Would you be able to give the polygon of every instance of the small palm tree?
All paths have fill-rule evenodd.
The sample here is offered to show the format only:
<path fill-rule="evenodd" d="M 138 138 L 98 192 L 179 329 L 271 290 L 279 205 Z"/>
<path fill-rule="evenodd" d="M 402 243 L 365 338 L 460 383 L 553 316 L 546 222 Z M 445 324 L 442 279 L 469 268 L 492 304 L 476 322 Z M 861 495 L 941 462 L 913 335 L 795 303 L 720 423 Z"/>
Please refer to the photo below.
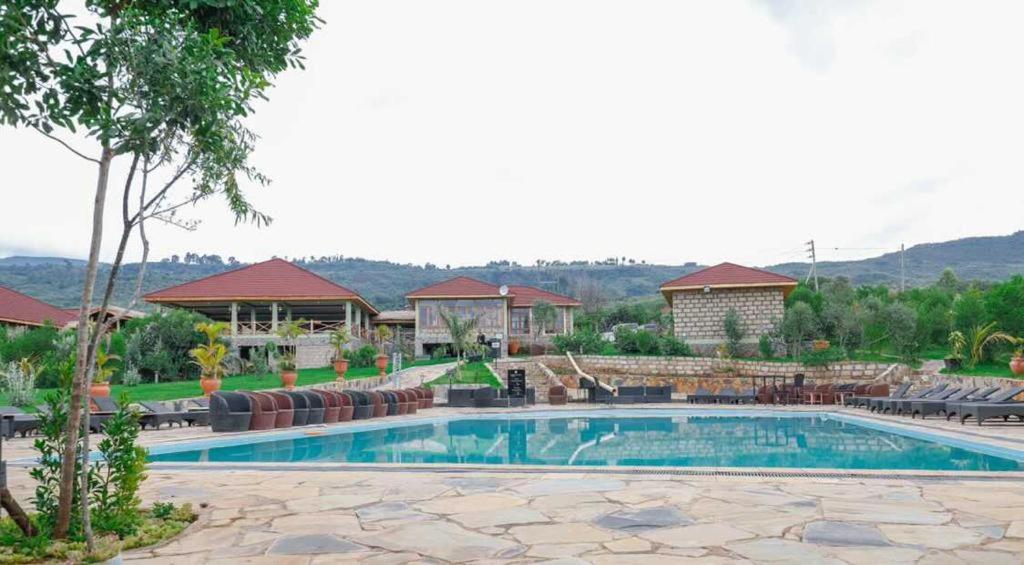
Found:
<path fill-rule="evenodd" d="M 971 344 L 969 367 L 974 368 L 984 357 L 985 351 L 990 345 L 1001 342 L 1013 344 L 1017 339 L 1007 333 L 996 330 L 996 322 L 991 322 L 985 325 L 978 325 L 969 330 L 967 341 Z"/>
<path fill-rule="evenodd" d="M 456 372 L 457 376 L 461 377 L 460 366 L 464 354 L 469 348 L 473 341 L 473 336 L 476 330 L 479 321 L 478 317 L 461 318 L 456 314 L 441 310 L 440 315 L 446 326 L 451 338 L 452 347 L 457 358 Z"/>
<path fill-rule="evenodd" d="M 103 384 L 108 382 L 115 372 L 114 368 L 108 366 L 110 362 L 120 359 L 119 356 L 109 353 L 101 349 L 96 352 L 96 369 L 93 378 L 93 382 L 97 384 Z"/>
<path fill-rule="evenodd" d="M 340 360 L 344 359 L 345 352 L 344 348 L 351 340 L 351 336 L 346 328 L 340 328 L 331 333 L 330 338 L 330 342 L 335 351 L 335 360 Z"/>

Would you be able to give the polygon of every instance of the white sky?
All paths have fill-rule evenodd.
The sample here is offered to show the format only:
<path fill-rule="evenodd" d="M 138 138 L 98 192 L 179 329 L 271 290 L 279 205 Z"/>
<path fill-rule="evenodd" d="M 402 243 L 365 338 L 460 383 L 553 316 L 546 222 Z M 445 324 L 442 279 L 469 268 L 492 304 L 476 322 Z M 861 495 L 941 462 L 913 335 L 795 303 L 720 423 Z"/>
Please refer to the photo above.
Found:
<path fill-rule="evenodd" d="M 325 25 L 306 47 L 308 69 L 284 74 L 251 124 L 262 137 L 252 162 L 275 181 L 252 198 L 276 219 L 270 228 L 235 227 L 219 201 L 189 212 L 203 223 L 195 233 L 151 225 L 154 258 L 192 251 L 255 260 L 281 256 L 341 254 L 402 262 L 468 265 L 495 259 L 595 259 L 624 256 L 660 263 L 735 261 L 761 265 L 802 258 L 803 241 L 817 239 L 823 260 L 878 255 L 879 248 L 1020 230 L 1024 152 L 1024 74 L 1022 70 L 1024 2 L 769 1 L 433 0 L 321 0 Z M 86 256 L 95 170 L 38 134 L 0 128 L 0 254 Z M 112 255 L 115 226 L 108 230 L 106 259 Z"/>

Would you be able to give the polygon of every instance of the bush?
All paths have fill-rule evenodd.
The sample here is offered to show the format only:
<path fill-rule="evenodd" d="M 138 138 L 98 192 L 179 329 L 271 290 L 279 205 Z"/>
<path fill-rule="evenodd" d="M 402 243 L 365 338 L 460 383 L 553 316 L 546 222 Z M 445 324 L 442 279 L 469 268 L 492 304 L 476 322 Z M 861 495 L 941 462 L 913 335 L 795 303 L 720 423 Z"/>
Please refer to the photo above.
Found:
<path fill-rule="evenodd" d="M 767 334 L 762 334 L 759 338 L 758 347 L 761 357 L 767 359 L 774 357 L 774 346 L 771 337 Z"/>
<path fill-rule="evenodd" d="M 659 338 L 659 347 L 661 355 L 670 356 L 692 356 L 693 354 L 691 349 L 686 342 L 669 335 L 664 335 Z"/>
<path fill-rule="evenodd" d="M 14 406 L 28 406 L 35 403 L 36 379 L 38 369 L 28 358 L 17 361 L 11 361 L 4 366 L 0 367 L 0 373 L 2 389 L 7 395 L 9 403 Z"/>
<path fill-rule="evenodd" d="M 130 408 L 127 395 L 122 395 L 117 404 L 118 409 L 103 425 L 104 438 L 97 444 L 97 449 L 102 456 L 102 461 L 94 464 L 90 478 L 92 494 L 94 528 L 98 531 L 115 533 L 122 538 L 136 533 L 142 521 L 138 491 L 146 477 L 145 472 L 147 449 L 136 444 L 140 428 L 137 414 Z"/>
<path fill-rule="evenodd" d="M 727 338 L 726 344 L 730 357 L 737 357 L 741 352 L 741 343 L 745 336 L 746 332 L 742 325 L 742 321 L 737 312 L 733 309 L 729 309 L 725 315 L 723 322 L 724 332 Z"/>
<path fill-rule="evenodd" d="M 615 346 L 618 352 L 628 354 L 651 355 L 686 356 L 692 355 L 692 351 L 686 343 L 671 336 L 665 335 L 660 336 L 645 330 L 633 330 L 626 328 L 619 328 L 615 334 Z"/>
<path fill-rule="evenodd" d="M 200 314 L 184 310 L 170 310 L 129 321 L 125 328 L 125 332 L 128 336 L 125 347 L 126 355 L 125 361 L 137 367 L 146 382 L 184 380 L 198 378 L 199 369 L 192 361 L 188 351 L 207 341 L 205 336 L 196 329 L 196 324 L 210 321 Z"/>
<path fill-rule="evenodd" d="M 797 302 L 787 309 L 781 327 L 781 331 L 784 338 L 790 345 L 793 355 L 799 359 L 801 345 L 803 341 L 812 337 L 817 330 L 818 326 L 817 320 L 813 310 L 806 302 Z"/>
<path fill-rule="evenodd" d="M 355 368 L 361 368 L 370 367 L 374 365 L 378 353 L 376 348 L 371 345 L 364 345 L 356 350 L 351 352 L 348 358 L 351 366 Z"/>
<path fill-rule="evenodd" d="M 603 351 L 607 343 L 599 334 L 592 330 L 588 329 L 584 329 L 568 335 L 556 335 L 553 339 L 553 343 L 556 349 L 560 353 L 569 352 L 583 354 L 598 354 Z"/>
<path fill-rule="evenodd" d="M 805 354 L 802 359 L 803 363 L 808 366 L 815 366 L 826 367 L 834 363 L 845 360 L 847 357 L 846 351 L 840 347 L 829 347 L 821 350 L 813 350 Z"/>

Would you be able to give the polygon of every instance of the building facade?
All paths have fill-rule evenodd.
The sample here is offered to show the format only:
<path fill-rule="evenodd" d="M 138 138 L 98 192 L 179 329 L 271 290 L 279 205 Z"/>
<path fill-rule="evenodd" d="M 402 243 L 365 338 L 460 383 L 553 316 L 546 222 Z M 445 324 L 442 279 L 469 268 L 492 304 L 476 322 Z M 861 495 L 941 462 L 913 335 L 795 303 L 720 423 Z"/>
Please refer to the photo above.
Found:
<path fill-rule="evenodd" d="M 379 311 L 357 293 L 284 260 L 273 259 L 147 294 L 146 301 L 162 307 L 181 308 L 199 312 L 215 321 L 228 322 L 231 345 L 237 354 L 245 360 L 253 348 L 273 343 L 279 347 L 294 347 L 298 368 L 322 367 L 331 363 L 333 352 L 328 339 L 331 332 L 346 327 L 353 339 L 348 347 L 356 347 L 370 339 L 371 320 Z M 283 322 L 301 320 L 304 333 L 294 344 L 284 344 L 277 334 Z"/>
<path fill-rule="evenodd" d="M 0 286 L 0 325 L 4 326 L 8 331 L 21 331 L 28 328 L 39 327 L 49 324 L 61 329 L 77 318 L 77 311 L 73 313 L 63 310 L 52 305 L 32 297 L 5 287 Z"/>
<path fill-rule="evenodd" d="M 507 356 L 509 342 L 514 339 L 523 339 L 535 334 L 531 311 L 532 304 L 540 300 L 551 302 L 558 314 L 538 333 L 548 339 L 559 333 L 571 332 L 573 320 L 572 311 L 579 303 L 570 298 L 527 286 L 502 287 L 467 277 L 459 277 L 410 292 L 407 296 L 415 315 L 414 349 L 417 357 L 431 355 L 435 348 L 451 344 L 451 336 L 442 313 L 464 319 L 475 319 L 478 339 L 497 349 L 498 356 Z"/>
<path fill-rule="evenodd" d="M 727 341 L 725 330 L 725 317 L 731 311 L 735 312 L 745 335 L 741 343 L 744 354 L 755 354 L 760 336 L 772 331 L 783 318 L 785 297 L 798 285 L 798 280 L 779 274 L 729 263 L 723 263 L 684 276 L 663 284 L 660 289 L 671 307 L 675 337 L 685 341 L 699 354 L 712 355 Z"/>

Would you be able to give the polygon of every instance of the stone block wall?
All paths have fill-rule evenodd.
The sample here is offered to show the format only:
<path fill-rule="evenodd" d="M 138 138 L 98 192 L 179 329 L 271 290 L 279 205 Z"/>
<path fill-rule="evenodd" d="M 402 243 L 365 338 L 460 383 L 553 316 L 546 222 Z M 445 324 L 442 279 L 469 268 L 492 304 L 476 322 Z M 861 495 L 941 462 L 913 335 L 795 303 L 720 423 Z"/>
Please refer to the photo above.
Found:
<path fill-rule="evenodd" d="M 697 353 L 712 354 L 719 345 L 725 342 L 724 320 L 727 312 L 731 309 L 736 311 L 747 336 L 743 340 L 744 353 L 752 353 L 756 351 L 759 337 L 773 328 L 775 324 L 781 321 L 784 314 L 784 296 L 781 288 L 737 288 L 733 289 L 715 289 L 708 293 L 699 290 L 674 292 L 672 296 L 672 311 L 675 324 L 674 332 L 676 337 L 686 341 Z"/>

